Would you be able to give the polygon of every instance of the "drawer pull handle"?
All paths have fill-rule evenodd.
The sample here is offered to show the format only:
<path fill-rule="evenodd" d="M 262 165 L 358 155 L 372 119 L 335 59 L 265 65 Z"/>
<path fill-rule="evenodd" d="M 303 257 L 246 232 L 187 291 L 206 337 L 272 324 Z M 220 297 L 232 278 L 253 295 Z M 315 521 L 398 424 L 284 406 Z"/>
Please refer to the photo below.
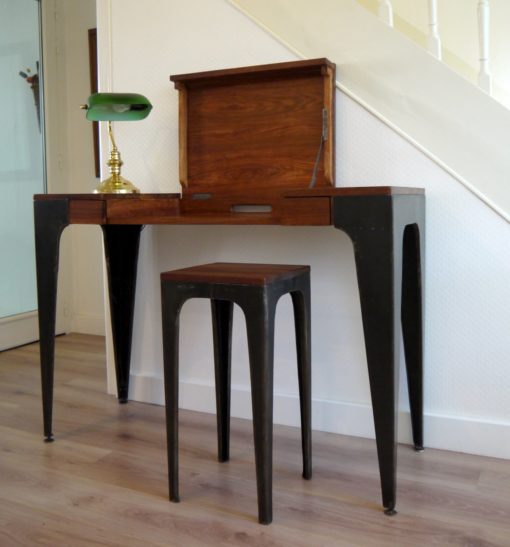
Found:
<path fill-rule="evenodd" d="M 240 204 L 238 205 L 233 205 L 230 210 L 234 213 L 272 213 L 272 205 L 258 205 Z"/>

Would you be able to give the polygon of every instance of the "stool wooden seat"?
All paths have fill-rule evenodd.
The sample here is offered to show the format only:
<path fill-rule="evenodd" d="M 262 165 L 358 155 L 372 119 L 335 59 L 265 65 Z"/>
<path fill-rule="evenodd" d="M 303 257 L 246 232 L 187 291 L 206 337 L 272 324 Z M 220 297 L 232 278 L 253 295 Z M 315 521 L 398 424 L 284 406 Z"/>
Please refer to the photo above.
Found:
<path fill-rule="evenodd" d="M 246 320 L 250 368 L 259 522 L 268 525 L 272 520 L 272 459 L 274 326 L 276 305 L 282 295 L 290 293 L 293 304 L 295 322 L 303 454 L 303 478 L 311 479 L 311 336 L 310 313 L 310 266 L 266 264 L 214 263 L 161 273 L 163 342 L 169 484 L 169 494 L 172 501 L 179 502 L 178 477 L 178 384 L 179 316 L 183 303 L 190 298 L 206 298 L 211 299 L 213 330 L 218 440 L 218 459 L 226 462 L 229 458 L 230 387 L 232 321 L 234 303 L 238 304 L 244 312 Z"/>

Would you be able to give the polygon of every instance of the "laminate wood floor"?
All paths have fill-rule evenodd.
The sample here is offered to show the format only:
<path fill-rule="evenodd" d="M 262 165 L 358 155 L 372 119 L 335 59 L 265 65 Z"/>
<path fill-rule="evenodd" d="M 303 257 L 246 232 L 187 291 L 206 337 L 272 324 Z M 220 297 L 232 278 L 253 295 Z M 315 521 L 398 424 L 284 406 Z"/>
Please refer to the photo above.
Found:
<path fill-rule="evenodd" d="M 168 502 L 164 416 L 163 407 L 132 402 L 119 406 L 114 398 L 105 394 L 104 338 L 81 335 L 68 335 L 57 339 L 54 420 L 55 443 L 43 443 L 37 343 L 0 353 L 0 547 L 45 545 L 54 547 L 69 546 L 289 546 L 510 546 L 510 462 L 429 449 L 419 455 L 406 445 L 399 448 L 397 516 L 389 517 L 382 514 L 377 463 L 374 441 L 314 431 L 314 474 L 311 482 L 301 479 L 300 433 L 296 428 L 276 426 L 274 433 L 274 522 L 269 526 L 258 525 L 251 421 L 232 419 L 230 462 L 219 464 L 216 459 L 215 416 L 182 410 L 180 419 L 181 433 L 180 467 L 181 504 Z"/>

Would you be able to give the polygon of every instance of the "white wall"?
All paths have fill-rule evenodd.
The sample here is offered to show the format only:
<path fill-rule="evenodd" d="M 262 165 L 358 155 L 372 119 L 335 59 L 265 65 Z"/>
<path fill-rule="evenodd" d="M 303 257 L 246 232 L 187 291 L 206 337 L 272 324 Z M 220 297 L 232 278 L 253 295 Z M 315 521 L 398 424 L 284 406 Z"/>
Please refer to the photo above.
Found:
<path fill-rule="evenodd" d="M 510 309 L 510 261 L 503 255 L 510 236 L 510 226 L 428 158 L 345 95 L 337 93 L 337 185 L 402 185 L 425 186 L 427 194 L 426 335 L 425 397 L 427 446 L 510 457 L 509 399 Z M 163 403 L 159 271 L 214 260 L 225 260 L 309 263 L 312 267 L 314 428 L 363 436 L 373 435 L 367 372 L 352 246 L 347 236 L 331 228 L 225 227 L 177 227 L 145 228 L 142 238 L 132 360 L 131 396 L 139 400 Z M 142 10 L 135 0 L 101 0 L 98 23 L 101 32 L 110 33 L 111 52 L 104 48 L 101 53 L 104 62 L 111 60 L 111 89 L 135 91 L 148 95 L 155 107 L 148 119 L 136 124 L 116 124 L 117 141 L 126 161 L 124 174 L 145 192 L 170 192 L 178 189 L 177 94 L 167 79 L 170 74 L 295 59 L 294 55 L 223 0 L 145 1 Z M 181 335 L 181 407 L 214 411 L 212 358 L 209 310 L 205 301 L 192 301 L 183 308 Z M 298 424 L 298 412 L 291 307 L 285 299 L 278 309 L 275 360 L 275 422 Z M 234 330 L 233 415 L 250 416 L 249 382 L 243 319 L 236 313 Z M 405 411 L 401 439 L 409 440 L 408 419 Z M 401 389 L 402 410 L 406 410 L 405 391 Z"/>
<path fill-rule="evenodd" d="M 57 0 L 44 2 L 45 20 L 44 26 L 47 69 L 46 95 L 47 99 L 47 123 L 48 191 L 55 192 L 90 193 L 99 182 L 95 179 L 92 128 L 79 106 L 85 102 L 90 92 L 88 29 L 96 26 L 96 0 Z M 101 232 L 98 226 L 71 226 L 63 232 L 61 248 L 60 280 L 70 280 L 69 287 L 59 286 L 59 302 L 60 330 L 104 335 L 104 317 Z"/>
<path fill-rule="evenodd" d="M 88 29 L 96 27 L 96 0 L 67 0 L 61 4 L 63 8 L 64 50 L 66 73 L 67 109 L 67 170 L 72 192 L 81 193 L 90 193 L 99 183 L 95 176 L 91 121 L 87 121 L 83 111 L 78 107 L 85 102 L 90 93 L 90 85 Z M 72 321 L 72 331 L 104 335 L 104 316 L 102 266 L 102 237 L 100 228 L 96 226 L 70 226 L 73 251 L 72 259 L 74 271 L 73 280 Z"/>

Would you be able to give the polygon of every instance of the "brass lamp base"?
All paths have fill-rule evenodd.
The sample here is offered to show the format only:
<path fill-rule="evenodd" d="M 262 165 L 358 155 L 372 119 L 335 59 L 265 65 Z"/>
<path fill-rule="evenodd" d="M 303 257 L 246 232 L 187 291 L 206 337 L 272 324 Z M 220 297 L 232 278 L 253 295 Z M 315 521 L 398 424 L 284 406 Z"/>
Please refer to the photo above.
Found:
<path fill-rule="evenodd" d="M 102 193 L 125 194 L 140 193 L 140 190 L 134 186 L 131 182 L 124 178 L 120 175 L 121 167 L 123 164 L 120 153 L 116 146 L 111 127 L 111 122 L 108 120 L 108 132 L 112 146 L 110 153 L 110 157 L 107 163 L 111 176 L 101 182 L 101 183 L 94 191 L 94 193 Z"/>
<path fill-rule="evenodd" d="M 92 193 L 106 193 L 123 194 L 140 193 L 140 190 L 129 181 L 121 176 L 114 174 L 100 183 L 100 184 Z"/>

